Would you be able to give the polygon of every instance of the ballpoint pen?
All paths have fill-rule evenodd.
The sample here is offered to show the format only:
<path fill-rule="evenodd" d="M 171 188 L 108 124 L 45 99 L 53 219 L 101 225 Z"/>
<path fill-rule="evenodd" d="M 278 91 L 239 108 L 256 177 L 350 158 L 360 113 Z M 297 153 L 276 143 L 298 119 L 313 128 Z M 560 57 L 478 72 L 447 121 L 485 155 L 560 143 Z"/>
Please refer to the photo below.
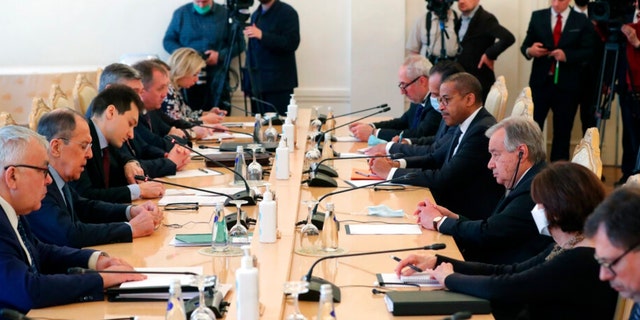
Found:
<path fill-rule="evenodd" d="M 418 267 L 413 264 L 408 264 L 407 266 L 411 268 L 413 270 L 417 272 L 423 272 L 423 270 L 422 269 Z M 396 261 L 399 262 L 402 260 L 398 257 L 392 255 L 391 258 Z"/>
<path fill-rule="evenodd" d="M 198 168 L 198 170 L 203 172 L 207 174 L 210 173 L 209 171 L 203 168 Z"/>
<path fill-rule="evenodd" d="M 355 171 L 356 174 L 361 175 L 367 177 L 371 177 L 376 175 L 372 174 L 371 174 L 359 171 Z"/>
<path fill-rule="evenodd" d="M 403 137 L 403 135 L 404 131 L 401 131 L 399 135 L 399 138 L 398 143 L 402 143 Z"/>

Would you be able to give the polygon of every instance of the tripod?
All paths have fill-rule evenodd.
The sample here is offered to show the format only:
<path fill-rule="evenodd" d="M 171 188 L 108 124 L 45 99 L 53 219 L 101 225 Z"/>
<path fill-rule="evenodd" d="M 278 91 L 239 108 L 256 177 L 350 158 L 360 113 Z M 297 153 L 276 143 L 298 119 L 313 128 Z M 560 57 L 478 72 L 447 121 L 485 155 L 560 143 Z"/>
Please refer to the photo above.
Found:
<path fill-rule="evenodd" d="M 601 69 L 599 77 L 598 94 L 596 105 L 596 125 L 600 133 L 600 148 L 602 149 L 605 134 L 606 124 L 606 120 L 610 118 L 611 112 L 611 108 L 615 95 L 616 78 L 617 72 L 620 47 L 619 43 L 612 41 L 607 41 L 604 46 Z M 617 161 L 618 148 L 616 143 L 616 163 Z"/>
<path fill-rule="evenodd" d="M 236 19 L 229 11 L 228 18 L 229 24 L 231 25 L 230 30 L 230 52 L 225 58 L 220 76 L 223 79 L 216 79 L 219 81 L 212 81 L 211 88 L 215 93 L 215 100 L 213 106 L 217 106 L 220 101 L 221 94 L 225 87 L 233 54 L 232 55 L 233 50 L 239 41 L 243 41 L 238 39 L 242 34 L 240 31 L 244 24 Z M 239 82 L 240 84 L 242 81 L 241 62 L 238 58 Z M 248 115 L 246 99 L 245 98 L 244 104 L 245 116 Z"/>

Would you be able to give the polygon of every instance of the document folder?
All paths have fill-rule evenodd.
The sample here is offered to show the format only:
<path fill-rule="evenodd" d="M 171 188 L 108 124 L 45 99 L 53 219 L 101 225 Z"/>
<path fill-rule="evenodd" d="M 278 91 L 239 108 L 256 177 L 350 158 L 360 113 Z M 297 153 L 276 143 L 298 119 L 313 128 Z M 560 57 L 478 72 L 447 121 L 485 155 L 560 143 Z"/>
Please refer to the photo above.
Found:
<path fill-rule="evenodd" d="M 164 301 L 169 299 L 169 286 L 159 286 L 157 287 L 124 288 L 108 288 L 106 291 L 107 300 L 111 302 L 122 302 L 145 301 Z M 198 296 L 198 288 L 194 286 L 182 285 L 182 296 L 185 301 L 192 298 Z M 214 292 L 214 285 L 205 288 L 205 292 Z"/>
<path fill-rule="evenodd" d="M 435 290 L 433 291 L 391 291 L 386 293 L 385 300 L 389 312 L 396 316 L 425 315 L 449 315 L 456 312 L 465 311 L 475 314 L 487 314 L 491 312 L 490 303 L 488 300 L 467 295 L 444 290 Z"/>

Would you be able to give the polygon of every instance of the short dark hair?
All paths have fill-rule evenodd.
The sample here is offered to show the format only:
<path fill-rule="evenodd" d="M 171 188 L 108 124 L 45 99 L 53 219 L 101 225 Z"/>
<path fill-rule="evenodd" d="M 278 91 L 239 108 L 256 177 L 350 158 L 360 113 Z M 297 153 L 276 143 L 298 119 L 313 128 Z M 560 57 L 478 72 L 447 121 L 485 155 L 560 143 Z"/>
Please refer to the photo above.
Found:
<path fill-rule="evenodd" d="M 129 66 L 125 64 L 119 63 L 112 63 L 104 68 L 101 74 L 100 78 L 98 92 L 102 91 L 109 85 L 116 84 L 123 80 L 141 80 L 141 77 L 138 71 Z"/>
<path fill-rule="evenodd" d="M 549 165 L 535 176 L 531 186 L 531 195 L 534 203 L 541 203 L 544 207 L 549 226 L 559 227 L 563 232 L 571 232 L 582 231 L 586 219 L 605 197 L 605 190 L 601 181 L 592 171 L 581 165 L 565 161 L 558 161 Z"/>
<path fill-rule="evenodd" d="M 446 80 L 442 80 L 442 83 L 449 82 L 453 82 L 457 91 L 461 93 L 470 93 L 474 94 L 475 98 L 475 105 L 482 105 L 483 99 L 482 91 L 482 87 L 478 79 L 474 76 L 466 72 L 460 72 L 450 75 Z"/>
<path fill-rule="evenodd" d="M 84 120 L 81 121 L 86 121 L 82 114 L 74 110 L 66 108 L 54 110 L 43 115 L 39 121 L 37 131 L 41 135 L 42 135 L 49 141 L 58 138 L 65 139 L 69 139 L 76 127 L 76 116 Z"/>
<path fill-rule="evenodd" d="M 135 104 L 137 108 L 136 112 L 143 109 L 143 103 L 137 93 L 128 86 L 119 84 L 113 84 L 98 94 L 91 103 L 92 117 L 97 116 L 101 116 L 109 105 L 114 105 L 119 115 L 131 110 L 131 103 Z"/>
<path fill-rule="evenodd" d="M 153 80 L 153 71 L 158 71 L 168 76 L 168 69 L 164 67 L 164 66 L 153 60 L 142 60 L 131 66 L 140 73 L 141 79 L 144 86 L 146 89 L 150 85 Z"/>
<path fill-rule="evenodd" d="M 460 63 L 454 61 L 446 60 L 441 60 L 432 67 L 429 72 L 430 76 L 437 73 L 441 75 L 441 82 L 443 82 L 452 75 L 457 73 L 464 72 L 464 69 Z"/>
<path fill-rule="evenodd" d="M 603 226 L 610 243 L 616 247 L 626 250 L 640 243 L 640 189 L 636 186 L 624 186 L 613 191 L 601 204 L 597 206 L 593 213 L 586 221 L 584 230 L 587 237 L 592 238 L 597 232 L 600 226 Z"/>

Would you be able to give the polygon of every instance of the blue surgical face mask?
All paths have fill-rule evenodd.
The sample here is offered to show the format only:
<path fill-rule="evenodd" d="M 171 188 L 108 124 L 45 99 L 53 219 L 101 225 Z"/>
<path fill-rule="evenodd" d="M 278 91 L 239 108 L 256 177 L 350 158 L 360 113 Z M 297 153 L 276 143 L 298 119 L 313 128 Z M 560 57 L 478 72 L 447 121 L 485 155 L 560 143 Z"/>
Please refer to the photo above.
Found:
<path fill-rule="evenodd" d="M 551 236 L 548 228 L 549 224 L 549 223 L 546 217 L 546 213 L 544 208 L 539 205 L 536 205 L 531 211 L 531 213 L 535 223 L 538 230 L 541 235 L 550 236 Z"/>
<path fill-rule="evenodd" d="M 208 5 L 204 7 L 200 7 L 194 3 L 193 6 L 196 11 L 197 12 L 202 15 L 206 14 L 207 13 L 211 10 L 212 6 L 213 5 Z"/>
<path fill-rule="evenodd" d="M 439 109 L 439 105 L 438 98 L 434 98 L 433 96 L 430 96 L 430 103 L 431 107 L 435 109 L 436 111 L 441 112 Z"/>

